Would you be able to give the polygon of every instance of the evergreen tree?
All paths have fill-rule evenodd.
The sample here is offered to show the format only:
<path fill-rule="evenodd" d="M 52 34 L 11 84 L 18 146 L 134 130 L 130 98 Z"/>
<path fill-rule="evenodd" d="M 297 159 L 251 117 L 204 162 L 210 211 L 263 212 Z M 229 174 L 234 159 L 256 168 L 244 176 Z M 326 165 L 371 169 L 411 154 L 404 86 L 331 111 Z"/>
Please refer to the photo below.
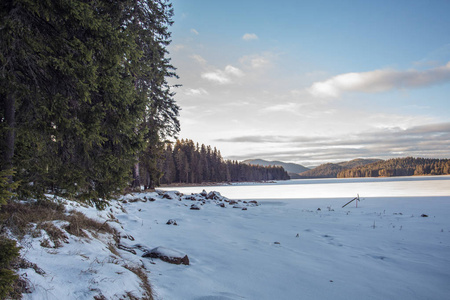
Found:
<path fill-rule="evenodd" d="M 264 166 L 249 165 L 235 161 L 224 161 L 219 150 L 204 145 L 196 146 L 192 140 L 177 140 L 173 149 L 171 148 L 170 144 L 166 146 L 166 153 L 164 156 L 165 161 L 160 163 L 161 169 L 164 173 L 163 178 L 163 182 L 169 184 L 174 182 L 187 183 L 219 182 L 242 181 L 284 180 L 290 179 L 288 174 L 282 167 L 274 166 L 262 167 Z M 174 167 L 176 175 L 172 175 L 172 164 Z M 170 150 L 172 155 L 169 154 Z"/>
<path fill-rule="evenodd" d="M 166 55 L 170 34 L 167 27 L 171 25 L 172 9 L 166 1 L 127 0 L 112 3 L 108 0 L 90 1 L 75 0 L 68 1 L 6 0 L 1 3 L 0 18 L 0 64 L 0 95 L 2 99 L 0 129 L 4 138 L 0 143 L 2 171 L 16 166 L 17 178 L 22 180 L 21 193 L 28 192 L 39 195 L 50 189 L 101 204 L 100 198 L 108 198 L 113 192 L 130 183 L 130 172 L 140 152 L 145 149 L 149 151 L 148 157 L 156 157 L 153 151 L 159 147 L 148 144 L 158 142 L 166 135 L 170 135 L 178 130 L 178 108 L 174 101 L 172 92 L 165 79 L 175 75 Z"/>
<path fill-rule="evenodd" d="M 161 169 L 163 173 L 162 182 L 168 184 L 176 181 L 176 171 L 172 148 L 170 143 L 168 143 L 164 152 L 164 157 L 163 157 L 161 162 L 160 163 Z"/>

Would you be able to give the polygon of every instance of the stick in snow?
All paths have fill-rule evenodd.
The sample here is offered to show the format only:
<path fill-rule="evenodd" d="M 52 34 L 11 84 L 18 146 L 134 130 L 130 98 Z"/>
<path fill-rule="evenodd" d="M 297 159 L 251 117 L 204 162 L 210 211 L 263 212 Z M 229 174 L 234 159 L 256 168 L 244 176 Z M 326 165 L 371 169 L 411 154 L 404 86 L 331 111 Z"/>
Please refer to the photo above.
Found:
<path fill-rule="evenodd" d="M 360 201 L 359 197 L 359 193 L 358 196 L 354 198 L 348 202 L 344 205 L 341 207 L 343 208 L 352 202 L 356 200 L 359 201 Z"/>

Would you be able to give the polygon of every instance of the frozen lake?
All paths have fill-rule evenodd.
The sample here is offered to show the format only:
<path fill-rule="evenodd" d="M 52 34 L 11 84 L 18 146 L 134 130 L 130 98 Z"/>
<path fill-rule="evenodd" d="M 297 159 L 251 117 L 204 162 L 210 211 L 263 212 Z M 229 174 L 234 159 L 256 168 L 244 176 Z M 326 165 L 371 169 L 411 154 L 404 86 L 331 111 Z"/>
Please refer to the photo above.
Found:
<path fill-rule="evenodd" d="M 171 189 L 187 194 L 214 190 L 231 199 L 256 199 L 261 205 L 244 212 L 207 206 L 197 214 L 172 208 L 162 217 L 186 219 L 192 227 L 172 238 L 190 253 L 200 256 L 207 253 L 208 259 L 203 258 L 197 261 L 199 273 L 192 274 L 192 278 L 199 278 L 198 284 L 192 286 L 189 280 L 178 292 L 168 288 L 182 280 L 179 273 L 163 267 L 160 274 L 168 274 L 165 281 L 159 276 L 153 277 L 163 298 L 178 298 L 183 292 L 186 299 L 401 299 L 449 299 L 450 262 L 448 255 L 450 248 L 450 176 L 326 179 L 280 181 L 275 183 L 250 183 L 221 186 L 189 187 Z M 354 202 L 343 208 L 341 207 L 358 194 L 361 199 L 357 209 Z M 164 240 L 168 234 L 164 232 L 151 238 Z M 155 211 L 154 215 L 162 215 L 163 211 Z"/>
<path fill-rule="evenodd" d="M 358 194 L 362 197 L 412 197 L 435 196 L 450 196 L 450 176 L 417 176 L 412 177 L 364 178 L 328 179 L 303 179 L 284 181 L 279 181 L 275 183 L 240 183 L 229 185 L 186 187 L 164 188 L 164 190 L 177 190 L 186 194 L 200 192 L 203 188 L 207 191 L 214 190 L 231 199 L 283 199 L 338 198 L 353 198 Z"/>

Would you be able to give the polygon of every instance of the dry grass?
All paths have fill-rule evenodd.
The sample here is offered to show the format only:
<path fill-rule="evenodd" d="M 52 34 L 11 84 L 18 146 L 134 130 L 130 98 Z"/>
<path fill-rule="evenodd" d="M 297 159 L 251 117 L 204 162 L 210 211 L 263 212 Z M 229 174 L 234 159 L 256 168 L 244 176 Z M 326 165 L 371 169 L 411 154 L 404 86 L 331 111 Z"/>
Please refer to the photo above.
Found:
<path fill-rule="evenodd" d="M 150 300 L 154 300 L 151 286 L 149 282 L 149 279 L 147 275 L 146 270 L 144 265 L 138 266 L 124 265 L 124 267 L 135 274 L 139 277 L 141 281 L 141 285 L 139 285 L 143 288 L 145 292 L 145 296 L 140 299 Z M 137 298 L 133 298 L 129 297 L 129 299 L 139 299 Z"/>
<path fill-rule="evenodd" d="M 109 251 L 117 257 L 121 257 L 121 256 L 118 252 L 117 250 L 117 246 L 111 243 L 108 243 L 108 247 L 107 247 Z"/>
<path fill-rule="evenodd" d="M 94 236 L 99 233 L 109 233 L 114 235 L 116 231 L 105 222 L 103 223 L 90 219 L 80 212 L 73 210 L 66 214 L 64 205 L 47 200 L 24 203 L 12 203 L 2 206 L 0 210 L 0 234 L 4 228 L 8 228 L 16 237 L 23 238 L 26 234 L 30 234 L 34 237 L 40 236 L 41 230 L 45 230 L 56 248 L 61 246 L 61 242 L 67 242 L 67 235 L 59 228 L 51 222 L 58 220 L 66 221 L 68 224 L 62 228 L 68 233 L 80 237 L 88 237 L 87 231 L 91 232 Z M 37 225 L 34 228 L 33 224 Z"/>
<path fill-rule="evenodd" d="M 46 222 L 42 222 L 36 226 L 36 230 L 33 232 L 33 236 L 34 235 L 40 234 L 40 230 L 44 230 L 47 234 L 50 240 L 44 239 L 41 243 L 41 246 L 48 248 L 58 248 L 62 246 L 62 242 L 66 243 L 68 242 L 68 238 L 66 234 L 59 228 L 55 226 L 52 222 L 48 221 Z M 53 247 L 50 242 L 50 241 L 53 243 Z"/>
<path fill-rule="evenodd" d="M 44 201 L 40 201 L 25 203 L 11 203 L 1 206 L 0 212 L 1 232 L 4 228 L 8 228 L 15 235 L 20 238 L 29 233 L 34 224 L 40 225 L 41 223 L 56 220 L 63 220 L 65 216 L 65 209 L 63 205 L 49 201 Z"/>
<path fill-rule="evenodd" d="M 69 214 L 64 220 L 70 222 L 64 229 L 69 233 L 76 236 L 81 237 L 87 237 L 85 230 L 89 231 L 95 235 L 98 233 L 109 233 L 114 235 L 115 231 L 105 222 L 102 223 L 86 217 L 83 213 L 72 210 Z"/>

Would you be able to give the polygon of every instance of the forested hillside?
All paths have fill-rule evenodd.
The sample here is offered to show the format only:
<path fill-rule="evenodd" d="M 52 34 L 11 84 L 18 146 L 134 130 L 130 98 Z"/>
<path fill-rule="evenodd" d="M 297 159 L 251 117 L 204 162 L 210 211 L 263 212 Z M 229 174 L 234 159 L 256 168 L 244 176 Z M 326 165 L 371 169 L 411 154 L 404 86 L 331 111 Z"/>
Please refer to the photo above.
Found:
<path fill-rule="evenodd" d="M 407 157 L 405 158 L 396 158 L 378 162 L 342 171 L 338 174 L 338 178 L 355 177 L 380 177 L 401 176 L 424 175 L 446 175 L 450 174 L 450 159 L 435 159 L 419 158 Z"/>
<path fill-rule="evenodd" d="M 339 173 L 344 170 L 354 167 L 369 164 L 374 162 L 381 161 L 378 159 L 356 159 L 351 161 L 336 163 L 338 164 L 331 163 L 323 164 L 315 168 L 299 174 L 298 178 L 336 178 Z"/>
<path fill-rule="evenodd" d="M 220 151 L 215 148 L 208 146 L 196 144 L 191 140 L 177 140 L 173 147 L 170 143 L 165 146 L 163 155 L 160 158 L 156 167 L 160 170 L 160 177 L 156 178 L 147 177 L 145 185 L 149 186 L 161 184 L 180 183 L 226 182 L 253 181 L 276 180 L 288 180 L 289 176 L 283 168 L 278 166 L 267 166 L 251 165 L 229 160 L 223 160 Z"/>

